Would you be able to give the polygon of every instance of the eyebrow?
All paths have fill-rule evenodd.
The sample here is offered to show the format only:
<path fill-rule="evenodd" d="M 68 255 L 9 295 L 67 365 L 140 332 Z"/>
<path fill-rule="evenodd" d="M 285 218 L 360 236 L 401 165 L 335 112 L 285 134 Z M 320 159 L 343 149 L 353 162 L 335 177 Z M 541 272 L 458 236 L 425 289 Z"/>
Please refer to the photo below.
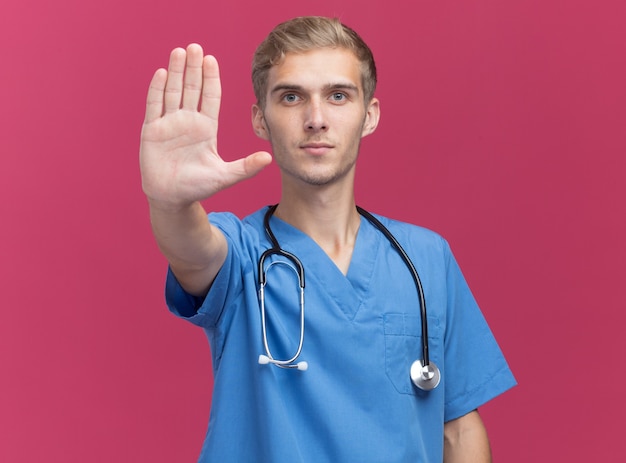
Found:
<path fill-rule="evenodd" d="M 358 94 L 359 90 L 358 86 L 351 83 L 343 82 L 338 82 L 324 85 L 322 89 L 325 91 L 332 90 L 347 90 L 352 91 Z M 292 84 L 284 83 L 286 84 L 278 84 L 271 89 L 270 94 L 274 94 L 278 92 L 285 91 L 305 91 L 304 87 L 300 85 Z"/>

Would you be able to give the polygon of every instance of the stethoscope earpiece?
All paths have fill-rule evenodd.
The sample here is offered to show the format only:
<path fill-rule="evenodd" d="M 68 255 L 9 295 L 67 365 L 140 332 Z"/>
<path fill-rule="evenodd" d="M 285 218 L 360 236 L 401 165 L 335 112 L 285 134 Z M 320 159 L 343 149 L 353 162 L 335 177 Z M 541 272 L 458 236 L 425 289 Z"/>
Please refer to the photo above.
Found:
<path fill-rule="evenodd" d="M 308 362 L 302 361 L 296 363 L 290 362 L 286 363 L 283 361 L 278 361 L 271 359 L 266 355 L 261 354 L 258 359 L 258 363 L 262 365 L 270 364 L 271 363 L 283 368 L 290 369 L 296 369 L 300 371 L 306 371 L 308 368 Z"/>
<path fill-rule="evenodd" d="M 424 366 L 422 360 L 415 360 L 411 366 L 410 371 L 410 376 L 414 385 L 420 389 L 425 391 L 429 391 L 437 387 L 440 381 L 440 372 L 438 367 L 431 361 L 428 365 Z"/>

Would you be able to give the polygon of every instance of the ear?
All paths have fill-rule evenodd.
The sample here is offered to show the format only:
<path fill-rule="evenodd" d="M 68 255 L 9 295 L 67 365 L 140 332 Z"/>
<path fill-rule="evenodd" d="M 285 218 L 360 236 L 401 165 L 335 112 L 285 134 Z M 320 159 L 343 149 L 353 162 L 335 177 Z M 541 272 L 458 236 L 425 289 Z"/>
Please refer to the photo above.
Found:
<path fill-rule="evenodd" d="M 380 117 L 380 104 L 378 99 L 374 98 L 368 103 L 366 110 L 366 114 L 362 132 L 362 138 L 374 132 L 377 127 Z"/>
<path fill-rule="evenodd" d="M 262 109 L 260 108 L 258 104 L 254 104 L 251 109 L 252 124 L 255 134 L 260 138 L 265 140 L 269 140 L 269 135 L 264 116 Z"/>

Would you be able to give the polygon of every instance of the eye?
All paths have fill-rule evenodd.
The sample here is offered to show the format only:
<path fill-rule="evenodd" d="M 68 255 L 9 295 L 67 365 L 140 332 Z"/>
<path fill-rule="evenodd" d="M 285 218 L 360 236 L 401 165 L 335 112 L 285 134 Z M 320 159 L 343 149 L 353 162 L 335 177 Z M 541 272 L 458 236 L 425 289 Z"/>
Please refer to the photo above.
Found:
<path fill-rule="evenodd" d="M 298 97 L 296 94 L 290 93 L 286 93 L 288 94 L 283 95 L 282 99 L 287 103 L 293 103 L 297 102 L 299 98 Z"/>
<path fill-rule="evenodd" d="M 346 95 L 344 93 L 338 92 L 336 92 L 331 95 L 331 100 L 335 102 L 341 102 L 345 100 L 346 99 Z"/>

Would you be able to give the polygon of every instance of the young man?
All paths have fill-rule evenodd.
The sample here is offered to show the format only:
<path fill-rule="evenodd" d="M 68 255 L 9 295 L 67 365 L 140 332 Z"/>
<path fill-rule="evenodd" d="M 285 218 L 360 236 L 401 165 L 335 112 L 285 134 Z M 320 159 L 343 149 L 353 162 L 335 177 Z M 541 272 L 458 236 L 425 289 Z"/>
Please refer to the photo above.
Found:
<path fill-rule="evenodd" d="M 197 45 L 172 51 L 168 70 L 158 69 L 150 85 L 141 148 L 142 178 L 156 238 L 170 265 L 167 283 L 167 301 L 171 311 L 206 330 L 213 355 L 214 389 L 209 428 L 200 458 L 201 462 L 490 462 L 489 443 L 476 408 L 516 383 L 476 304 L 444 239 L 429 230 L 379 217 L 401 245 L 419 273 L 415 278 L 391 240 L 356 206 L 353 192 L 355 168 L 361 139 L 375 130 L 381 113 L 375 96 L 376 71 L 371 51 L 354 31 L 331 18 L 297 18 L 278 26 L 258 48 L 253 62 L 253 80 L 257 101 L 252 110 L 252 127 L 258 136 L 269 141 L 282 176 L 282 193 L 278 207 L 264 208 L 243 220 L 224 212 L 207 215 L 199 201 L 257 173 L 272 161 L 269 152 L 257 152 L 235 162 L 224 162 L 217 153 L 217 124 L 220 101 L 220 83 L 217 62 Z M 422 310 L 427 306 L 428 352 L 423 344 Z M 421 361 L 416 370 L 427 390 L 422 390 L 412 370 L 415 359 Z M 424 302 L 416 289 L 423 283 Z"/>

